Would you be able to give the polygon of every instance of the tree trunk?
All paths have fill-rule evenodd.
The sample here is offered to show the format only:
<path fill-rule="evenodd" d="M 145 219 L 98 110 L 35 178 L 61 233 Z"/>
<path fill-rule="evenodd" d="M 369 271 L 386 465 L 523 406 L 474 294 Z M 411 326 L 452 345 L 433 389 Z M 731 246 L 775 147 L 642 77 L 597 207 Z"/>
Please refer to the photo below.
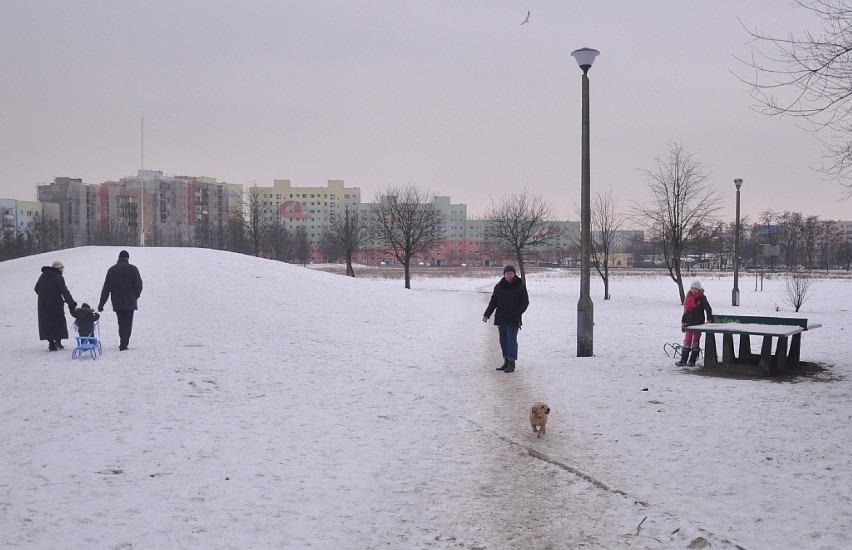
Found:
<path fill-rule="evenodd" d="M 410 262 L 407 258 L 404 262 L 404 270 L 405 286 L 406 290 L 411 288 L 410 281 Z"/>

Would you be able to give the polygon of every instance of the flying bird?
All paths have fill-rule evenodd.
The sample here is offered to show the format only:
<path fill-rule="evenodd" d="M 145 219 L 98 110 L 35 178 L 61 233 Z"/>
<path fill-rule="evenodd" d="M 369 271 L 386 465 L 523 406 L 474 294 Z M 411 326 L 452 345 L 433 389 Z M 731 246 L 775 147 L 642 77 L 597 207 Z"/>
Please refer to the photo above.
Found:
<path fill-rule="evenodd" d="M 528 11 L 526 15 L 526 17 L 521 23 L 522 26 L 530 21 L 530 11 Z"/>

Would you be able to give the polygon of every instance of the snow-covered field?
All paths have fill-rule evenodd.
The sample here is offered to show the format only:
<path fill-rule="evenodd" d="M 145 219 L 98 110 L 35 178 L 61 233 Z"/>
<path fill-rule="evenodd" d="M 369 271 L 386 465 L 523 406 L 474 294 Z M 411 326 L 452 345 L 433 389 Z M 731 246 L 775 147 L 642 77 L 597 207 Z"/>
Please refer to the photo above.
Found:
<path fill-rule="evenodd" d="M 275 548 L 457 548 L 476 549 L 650 548 L 843 549 L 852 547 L 852 340 L 848 336 L 852 279 L 822 279 L 799 315 L 824 325 L 803 335 L 802 359 L 828 366 L 824 374 L 785 381 L 704 376 L 674 365 L 661 346 L 680 339 L 677 288 L 666 277 L 613 277 L 611 301 L 603 301 L 600 280 L 592 278 L 595 319 L 594 358 L 576 358 L 577 272 L 533 272 L 528 281 L 531 303 L 521 335 L 517 372 L 509 375 L 493 370 L 501 361 L 495 328 L 480 321 L 491 290 L 499 277 L 415 278 L 409 291 L 397 280 L 346 277 L 252 257 L 201 249 L 129 249 L 145 283 L 129 351 L 119 353 L 116 320 L 108 306 L 101 324 L 104 356 L 71 360 L 71 348 L 52 354 L 38 338 L 34 286 L 41 266 L 62 259 L 69 288 L 77 302 L 97 303 L 105 270 L 116 261 L 118 247 L 86 247 L 0 263 L 0 420 L 0 548 L 54 549 Z M 753 280 L 741 277 L 742 307 L 730 307 L 731 278 L 702 278 L 714 311 L 796 316 L 784 302 L 783 280 L 766 280 L 762 293 L 753 291 Z M 528 423 L 528 408 L 542 400 L 552 407 L 547 435 L 537 440 Z"/>

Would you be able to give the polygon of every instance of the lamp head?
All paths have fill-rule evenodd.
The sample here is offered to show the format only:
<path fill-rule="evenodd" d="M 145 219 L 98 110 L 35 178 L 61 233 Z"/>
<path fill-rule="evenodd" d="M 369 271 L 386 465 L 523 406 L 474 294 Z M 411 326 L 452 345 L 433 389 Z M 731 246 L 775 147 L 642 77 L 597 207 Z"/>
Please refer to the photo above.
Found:
<path fill-rule="evenodd" d="M 594 60 L 600 53 L 599 51 L 589 48 L 581 48 L 572 52 L 571 54 L 575 59 L 582 70 L 585 75 L 591 67 Z"/>
<path fill-rule="evenodd" d="M 735 178 L 734 181 L 737 191 L 738 190 L 741 188 L 743 181 L 741 178 Z"/>

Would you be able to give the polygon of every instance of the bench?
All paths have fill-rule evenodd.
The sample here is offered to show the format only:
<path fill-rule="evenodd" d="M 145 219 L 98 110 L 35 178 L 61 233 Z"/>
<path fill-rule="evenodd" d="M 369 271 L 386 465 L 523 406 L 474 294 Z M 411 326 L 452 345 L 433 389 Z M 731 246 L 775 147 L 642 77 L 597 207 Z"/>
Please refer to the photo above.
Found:
<path fill-rule="evenodd" d="M 711 370 L 719 367 L 740 366 L 756 366 L 759 375 L 785 375 L 789 368 L 796 368 L 800 362 L 801 344 L 801 333 L 820 327 L 820 324 L 809 324 L 807 319 L 778 317 L 722 314 L 716 314 L 713 322 L 684 328 L 686 330 L 706 333 L 706 339 L 704 357 L 704 367 Z M 752 354 L 750 339 L 752 335 L 762 337 L 761 351 L 759 355 Z M 718 359 L 715 336 L 716 332 L 722 334 L 722 361 Z M 739 335 L 739 345 L 738 354 L 734 353 L 733 335 Z M 773 355 L 773 338 L 777 339 Z"/>

